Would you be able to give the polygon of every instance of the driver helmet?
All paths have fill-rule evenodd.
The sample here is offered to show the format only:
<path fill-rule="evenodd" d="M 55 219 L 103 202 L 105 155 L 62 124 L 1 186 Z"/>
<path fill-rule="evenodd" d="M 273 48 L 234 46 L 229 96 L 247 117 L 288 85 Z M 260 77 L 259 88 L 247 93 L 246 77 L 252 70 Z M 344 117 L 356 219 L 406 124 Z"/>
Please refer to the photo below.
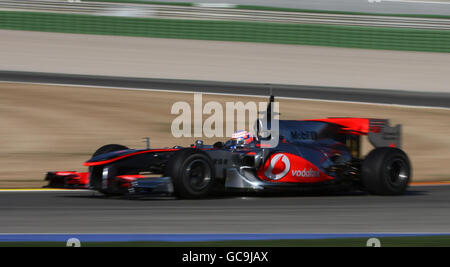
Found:
<path fill-rule="evenodd" d="M 245 145 L 250 144 L 254 139 L 252 135 L 248 132 L 244 130 L 239 130 L 232 134 L 232 140 L 236 140 L 236 144 Z"/>

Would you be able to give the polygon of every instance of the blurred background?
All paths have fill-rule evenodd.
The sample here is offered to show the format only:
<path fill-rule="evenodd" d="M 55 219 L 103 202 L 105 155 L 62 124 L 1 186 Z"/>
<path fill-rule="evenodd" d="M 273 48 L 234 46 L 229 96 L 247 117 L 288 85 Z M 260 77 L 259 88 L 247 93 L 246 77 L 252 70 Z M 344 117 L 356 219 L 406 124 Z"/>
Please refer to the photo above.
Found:
<path fill-rule="evenodd" d="M 81 164 L 100 146 L 107 143 L 120 143 L 132 147 L 143 147 L 142 136 L 152 136 L 152 146 L 183 145 L 191 143 L 193 139 L 175 139 L 170 135 L 171 105 L 178 100 L 193 101 L 193 94 L 153 91 L 115 90 L 87 85 L 60 84 L 56 85 L 32 84 L 27 80 L 8 82 L 10 73 L 34 72 L 56 74 L 99 75 L 130 78 L 156 78 L 221 82 L 302 85 L 337 89 L 322 97 L 329 101 L 283 99 L 280 106 L 283 119 L 308 119 L 333 116 L 380 117 L 404 125 L 405 149 L 412 159 L 414 171 L 414 181 L 442 181 L 450 179 L 450 100 L 450 71 L 450 1 L 342 0 L 241 0 L 174 1 L 116 0 L 79 1 L 35 0 L 1 0 L 0 5 L 0 68 L 2 80 L 0 84 L 0 188 L 42 187 L 44 172 L 54 170 L 82 170 Z M 380 105 L 368 98 L 362 98 L 356 103 L 334 102 L 345 87 L 382 95 L 386 92 L 416 99 L 415 103 L 400 105 Z M 261 102 L 260 98 L 212 95 L 204 99 L 222 102 L 244 100 Z M 418 95 L 428 95 L 441 99 L 444 104 L 435 105 L 417 100 Z M 267 89 L 262 86 L 260 95 L 267 95 Z"/>

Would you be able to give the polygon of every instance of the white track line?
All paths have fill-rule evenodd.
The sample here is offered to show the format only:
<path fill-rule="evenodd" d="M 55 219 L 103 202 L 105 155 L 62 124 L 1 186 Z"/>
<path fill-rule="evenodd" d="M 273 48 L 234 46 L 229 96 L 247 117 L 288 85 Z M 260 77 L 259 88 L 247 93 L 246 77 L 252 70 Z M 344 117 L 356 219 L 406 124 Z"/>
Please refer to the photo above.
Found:
<path fill-rule="evenodd" d="M 139 91 L 151 91 L 173 93 L 183 93 L 187 94 L 200 93 L 207 95 L 218 95 L 235 96 L 239 96 L 259 98 L 268 98 L 268 95 L 252 95 L 242 94 L 222 93 L 218 93 L 195 91 L 172 90 L 162 89 L 133 88 L 123 87 L 100 86 L 92 85 L 63 84 L 53 83 L 43 83 L 29 82 L 7 81 L 0 81 L 0 83 L 7 83 L 28 84 L 45 85 L 54 86 L 77 87 L 91 88 L 108 89 L 118 90 Z M 450 110 L 450 108 L 443 107 L 421 106 L 412 105 L 394 104 L 375 103 L 365 102 L 352 101 L 340 100 L 334 100 L 316 99 L 296 97 L 289 97 L 277 96 L 276 98 L 282 99 L 293 100 L 300 100 L 322 102 L 339 103 L 360 104 L 369 105 L 384 106 L 406 108 L 431 109 L 446 110 Z M 386 90 L 387 92 L 390 90 Z"/>

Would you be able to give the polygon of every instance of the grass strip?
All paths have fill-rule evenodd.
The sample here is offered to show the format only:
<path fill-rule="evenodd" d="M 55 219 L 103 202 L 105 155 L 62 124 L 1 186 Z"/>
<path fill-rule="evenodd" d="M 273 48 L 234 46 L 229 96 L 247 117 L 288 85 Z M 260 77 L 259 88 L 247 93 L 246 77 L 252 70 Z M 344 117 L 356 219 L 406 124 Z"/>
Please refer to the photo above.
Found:
<path fill-rule="evenodd" d="M 231 41 L 288 44 L 330 46 L 341 47 L 396 50 L 439 52 L 450 52 L 450 31 L 438 30 L 374 27 L 347 26 L 312 24 L 295 24 L 256 22 L 194 20 L 142 18 L 99 16 L 76 14 L 30 12 L 0 11 L 0 29 L 71 33 L 166 38 Z"/>

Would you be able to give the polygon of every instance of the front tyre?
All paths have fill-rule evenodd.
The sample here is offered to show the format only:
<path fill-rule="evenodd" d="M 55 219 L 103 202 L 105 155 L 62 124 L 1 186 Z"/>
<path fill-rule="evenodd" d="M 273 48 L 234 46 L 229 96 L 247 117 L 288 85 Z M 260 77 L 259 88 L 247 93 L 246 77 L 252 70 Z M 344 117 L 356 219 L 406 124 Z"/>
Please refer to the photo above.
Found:
<path fill-rule="evenodd" d="M 370 152 L 363 162 L 362 167 L 362 183 L 364 187 L 369 193 L 379 195 L 400 195 L 404 194 L 408 186 L 411 176 L 411 167 L 410 162 L 405 152 L 397 148 L 383 147 L 381 148 L 376 148 Z"/>
<path fill-rule="evenodd" d="M 93 167 L 89 167 L 90 176 L 92 177 L 96 177 L 95 181 L 90 181 L 90 186 L 94 188 L 98 191 L 106 196 L 110 196 L 117 195 L 112 192 L 108 189 L 102 189 L 102 184 L 101 186 L 102 181 L 101 179 L 104 166 L 95 166 Z M 99 148 L 93 153 L 92 157 L 95 157 L 104 154 L 122 150 L 126 150 L 129 148 L 127 147 L 122 145 L 116 144 L 109 144 L 103 146 Z"/>
<path fill-rule="evenodd" d="M 165 175 L 171 177 L 173 183 L 175 195 L 181 198 L 202 198 L 212 194 L 217 184 L 215 177 L 213 165 L 212 161 L 208 155 L 200 150 L 192 149 L 184 149 L 179 151 L 170 159 L 166 168 Z"/>
<path fill-rule="evenodd" d="M 123 150 L 127 150 L 129 148 L 127 147 L 122 145 L 114 144 L 107 144 L 109 145 L 105 145 L 96 150 L 92 156 L 92 157 L 96 157 L 96 156 L 112 152 Z"/>

